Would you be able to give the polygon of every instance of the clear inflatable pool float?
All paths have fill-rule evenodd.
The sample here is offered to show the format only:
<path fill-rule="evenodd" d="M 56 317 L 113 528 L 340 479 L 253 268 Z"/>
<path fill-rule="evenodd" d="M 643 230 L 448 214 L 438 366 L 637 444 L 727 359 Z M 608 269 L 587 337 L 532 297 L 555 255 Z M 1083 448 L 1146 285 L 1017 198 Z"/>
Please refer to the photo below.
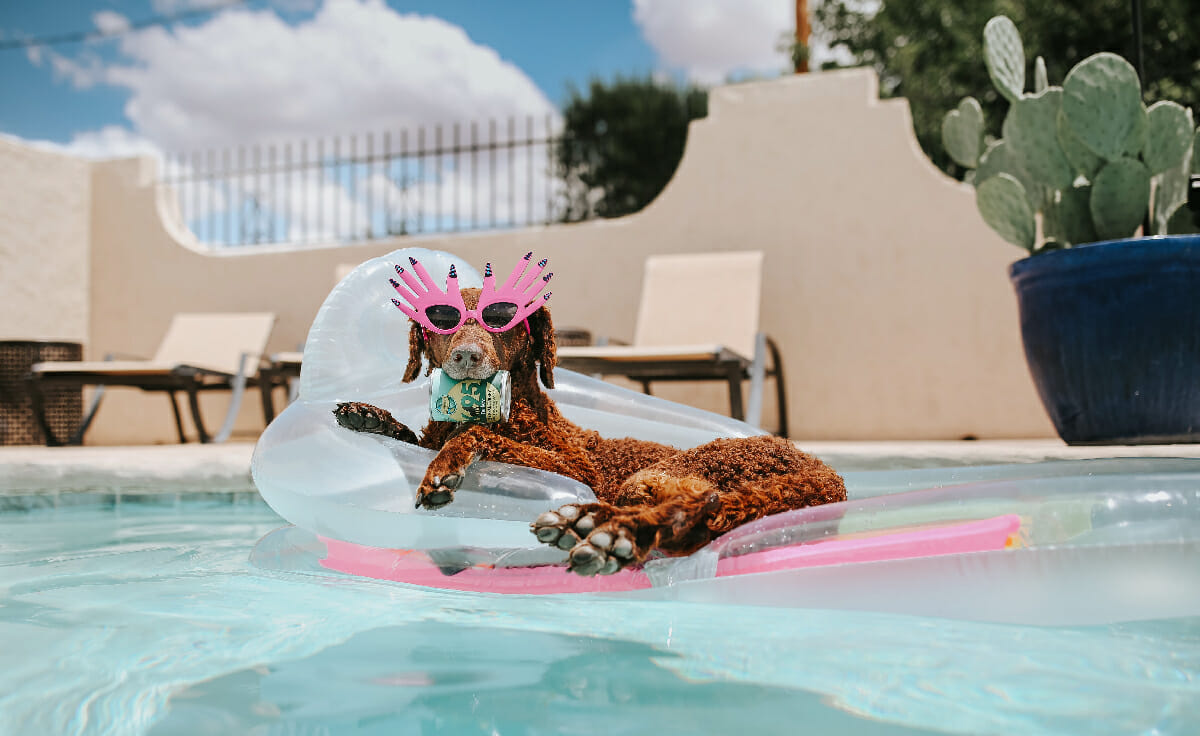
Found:
<path fill-rule="evenodd" d="M 846 473 L 848 501 L 771 516 L 735 529 L 689 557 L 660 559 L 608 576 L 583 577 L 565 570 L 566 553 L 538 543 L 528 526 L 539 514 L 569 503 L 595 500 L 590 488 L 563 476 L 499 463 L 477 462 L 449 505 L 435 511 L 414 509 L 414 492 L 434 452 L 392 439 L 338 428 L 331 413 L 338 401 L 365 401 L 386 409 L 411 428 L 422 428 L 430 415 L 428 378 L 404 385 L 399 378 L 408 359 L 407 322 L 390 304 L 388 278 L 394 264 L 414 256 L 436 274 L 455 262 L 463 288 L 480 284 L 479 274 L 447 253 L 408 248 L 362 264 L 338 284 L 324 302 L 308 335 L 298 397 L 265 430 L 255 450 L 251 473 L 264 500 L 291 525 L 260 539 L 251 559 L 268 569 L 352 575 L 476 593 L 599 595 L 649 599 L 884 611 L 976 620 L 1037 624 L 1086 624 L 1200 615 L 1200 460 L 1105 460 L 966 468 Z M 560 369 L 549 393 L 567 418 L 610 437 L 637 437 L 688 448 L 719 437 L 751 436 L 762 431 L 725 417 L 651 397 Z"/>

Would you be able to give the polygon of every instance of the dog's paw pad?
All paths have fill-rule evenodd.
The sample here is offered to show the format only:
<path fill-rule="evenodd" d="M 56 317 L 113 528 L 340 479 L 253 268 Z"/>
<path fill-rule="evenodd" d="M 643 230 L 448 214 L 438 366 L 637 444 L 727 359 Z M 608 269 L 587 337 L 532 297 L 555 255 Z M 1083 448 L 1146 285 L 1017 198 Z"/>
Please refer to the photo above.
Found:
<path fill-rule="evenodd" d="M 338 425 L 353 431 L 388 436 L 405 442 L 416 443 L 418 438 L 409 428 L 398 422 L 384 409 L 360 402 L 340 402 L 332 412 Z"/>
<path fill-rule="evenodd" d="M 567 528 L 558 538 L 555 544 L 558 548 L 567 551 L 574 549 L 581 541 L 579 536 L 571 530 Z"/>
<path fill-rule="evenodd" d="M 604 523 L 603 514 L 590 513 L 574 505 L 566 505 L 555 511 L 548 511 L 540 515 L 531 525 L 531 530 L 540 542 L 569 552 L 568 564 L 571 571 L 585 576 L 613 574 L 637 560 L 637 550 L 632 538 L 624 528 L 614 523 Z"/>
<path fill-rule="evenodd" d="M 635 545 L 622 529 L 613 529 L 610 525 L 592 532 L 583 541 L 572 548 L 569 557 L 569 566 L 572 571 L 585 576 L 613 574 L 633 562 L 636 555 Z"/>
<path fill-rule="evenodd" d="M 353 403 L 339 403 L 332 412 L 338 425 L 354 431 L 369 431 L 377 429 L 380 425 L 378 416 L 373 412 L 368 411 L 361 405 Z"/>
<path fill-rule="evenodd" d="M 560 538 L 563 532 L 563 520 L 561 516 L 552 511 L 547 511 L 540 515 L 531 525 L 531 529 L 540 542 L 551 545 L 556 545 L 557 540 Z"/>
<path fill-rule="evenodd" d="M 462 474 L 452 473 L 445 476 L 434 476 L 428 484 L 422 486 L 418 491 L 415 504 L 417 508 L 435 509 L 443 507 L 453 501 L 455 490 L 461 485 L 463 478 Z"/>

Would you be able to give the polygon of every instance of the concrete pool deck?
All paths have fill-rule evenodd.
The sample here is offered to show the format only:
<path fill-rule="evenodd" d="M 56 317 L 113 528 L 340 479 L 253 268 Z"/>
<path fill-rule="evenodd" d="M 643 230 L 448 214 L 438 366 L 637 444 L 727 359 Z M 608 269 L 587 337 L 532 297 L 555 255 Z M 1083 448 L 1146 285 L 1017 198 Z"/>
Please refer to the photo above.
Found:
<path fill-rule="evenodd" d="M 100 491 L 129 493 L 254 492 L 249 470 L 254 447 L 253 443 L 237 442 L 215 445 L 161 445 L 126 447 L 95 446 L 54 448 L 30 446 L 0 447 L 0 495 L 18 495 L 70 491 Z M 1058 460 L 1139 457 L 1200 458 L 1200 445 L 1097 446 L 1071 447 L 1054 438 L 1030 440 L 833 442 L 799 442 L 802 449 L 824 459 L 840 471 L 1025 463 Z"/>

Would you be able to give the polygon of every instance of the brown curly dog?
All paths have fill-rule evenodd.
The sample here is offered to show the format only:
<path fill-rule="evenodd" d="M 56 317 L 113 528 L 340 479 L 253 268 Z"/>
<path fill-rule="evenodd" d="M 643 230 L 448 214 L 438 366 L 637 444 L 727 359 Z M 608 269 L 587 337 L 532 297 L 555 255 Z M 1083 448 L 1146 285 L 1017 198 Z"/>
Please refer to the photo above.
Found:
<path fill-rule="evenodd" d="M 569 568 L 582 575 L 609 574 L 645 559 L 652 550 L 671 556 L 687 555 L 738 525 L 777 512 L 845 500 L 844 481 L 833 469 L 781 438 L 770 436 L 717 440 L 687 451 L 645 440 L 604 438 L 565 419 L 538 384 L 554 387 L 555 343 L 551 316 L 544 305 L 529 317 L 529 331 L 520 326 L 501 333 L 487 331 L 471 318 L 452 336 L 433 333 L 412 322 L 410 334 L 410 357 L 402 380 L 416 380 L 424 357 L 454 378 L 487 378 L 502 368 L 511 371 L 512 399 L 509 421 L 495 424 L 429 422 L 419 437 L 381 408 L 358 402 L 340 403 L 334 412 L 338 424 L 351 430 L 385 435 L 438 451 L 417 492 L 417 507 L 436 508 L 450 503 L 470 464 L 477 460 L 495 460 L 567 475 L 593 488 L 599 502 L 565 506 L 541 515 L 531 526 L 539 541 L 569 551 Z M 467 308 L 476 308 L 480 290 L 461 290 Z"/>

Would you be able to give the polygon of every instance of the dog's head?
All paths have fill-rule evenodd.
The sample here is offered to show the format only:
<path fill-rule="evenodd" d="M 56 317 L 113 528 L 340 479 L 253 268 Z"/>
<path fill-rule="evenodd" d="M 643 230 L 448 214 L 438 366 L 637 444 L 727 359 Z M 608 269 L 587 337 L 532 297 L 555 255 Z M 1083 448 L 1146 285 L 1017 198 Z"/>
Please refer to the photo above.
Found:
<path fill-rule="evenodd" d="M 403 376 L 404 381 L 409 382 L 417 378 L 421 370 L 423 355 L 431 367 L 440 367 L 451 379 L 460 380 L 465 378 L 486 379 L 499 370 L 511 371 L 514 387 L 536 384 L 536 376 L 540 373 L 542 383 L 548 388 L 553 388 L 553 370 L 556 363 L 554 332 L 548 307 L 542 306 L 508 331 L 496 333 L 485 329 L 471 317 L 454 334 L 444 335 L 426 329 L 416 322 L 410 320 L 409 360 Z M 462 299 L 468 309 L 476 309 L 481 289 L 461 289 Z"/>

